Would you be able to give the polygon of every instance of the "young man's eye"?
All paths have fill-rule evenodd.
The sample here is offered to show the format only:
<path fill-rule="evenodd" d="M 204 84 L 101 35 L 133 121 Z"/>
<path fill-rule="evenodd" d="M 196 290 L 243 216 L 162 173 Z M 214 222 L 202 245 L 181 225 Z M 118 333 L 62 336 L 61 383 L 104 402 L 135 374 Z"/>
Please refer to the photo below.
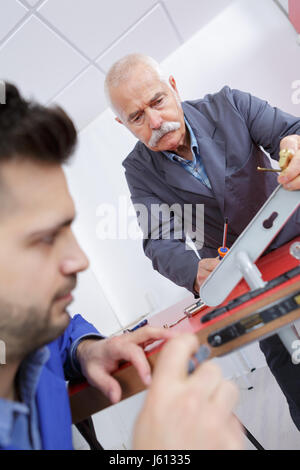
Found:
<path fill-rule="evenodd" d="M 56 234 L 50 234 L 52 235 L 48 235 L 44 237 L 43 237 L 41 241 L 46 244 L 51 245 L 54 243 L 56 236 Z"/>

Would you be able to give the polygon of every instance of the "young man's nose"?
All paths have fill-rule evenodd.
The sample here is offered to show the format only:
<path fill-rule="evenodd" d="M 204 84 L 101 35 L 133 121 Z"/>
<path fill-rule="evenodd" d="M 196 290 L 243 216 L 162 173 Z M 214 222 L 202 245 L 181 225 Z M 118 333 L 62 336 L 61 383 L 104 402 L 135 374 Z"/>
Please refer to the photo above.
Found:
<path fill-rule="evenodd" d="M 78 273 L 87 269 L 89 265 L 89 262 L 87 257 L 80 247 L 77 241 L 73 235 L 72 247 L 69 245 L 67 253 L 61 264 L 61 270 L 63 275 L 69 275 Z"/>

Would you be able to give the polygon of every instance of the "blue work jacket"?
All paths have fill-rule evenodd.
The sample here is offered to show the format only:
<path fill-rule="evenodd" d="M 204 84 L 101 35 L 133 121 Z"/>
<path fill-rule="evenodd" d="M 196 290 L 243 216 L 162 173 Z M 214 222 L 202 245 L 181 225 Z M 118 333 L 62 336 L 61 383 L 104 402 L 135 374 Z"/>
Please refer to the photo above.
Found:
<path fill-rule="evenodd" d="M 49 352 L 49 358 L 43 366 L 37 387 L 36 394 L 36 403 L 41 441 L 43 450 L 68 450 L 73 449 L 72 441 L 71 416 L 67 385 L 67 381 L 71 378 L 80 377 L 72 365 L 70 355 L 70 351 L 71 347 L 78 338 L 92 335 L 101 336 L 94 326 L 83 319 L 81 315 L 75 315 L 63 335 L 54 341 L 47 345 Z M 12 450 L 16 447 L 10 446 L 1 450 Z"/>

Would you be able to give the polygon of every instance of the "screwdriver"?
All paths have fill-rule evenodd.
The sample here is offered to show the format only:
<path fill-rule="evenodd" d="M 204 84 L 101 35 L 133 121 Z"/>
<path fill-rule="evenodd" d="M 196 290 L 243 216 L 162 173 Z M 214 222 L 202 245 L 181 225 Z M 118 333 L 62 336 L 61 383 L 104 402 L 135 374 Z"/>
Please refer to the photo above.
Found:
<path fill-rule="evenodd" d="M 127 328 L 123 330 L 123 333 L 133 332 L 140 328 L 141 328 L 146 325 L 148 324 L 148 320 L 146 319 L 142 321 L 136 325 L 132 328 L 131 329 Z"/>
<path fill-rule="evenodd" d="M 189 360 L 188 367 L 188 374 L 190 374 L 196 369 L 197 365 L 198 365 L 205 361 L 210 355 L 211 351 L 209 347 L 205 345 L 201 345 L 198 349 L 194 356 Z"/>
<path fill-rule="evenodd" d="M 282 169 L 264 168 L 258 166 L 257 169 L 258 171 L 265 172 L 274 172 L 278 173 L 283 171 Z"/>
<path fill-rule="evenodd" d="M 219 259 L 222 260 L 223 258 L 229 250 L 226 246 L 227 239 L 228 225 L 228 219 L 226 216 L 224 224 L 223 239 L 222 247 L 219 247 L 218 249 Z"/>
<path fill-rule="evenodd" d="M 281 149 L 279 153 L 279 169 L 267 168 L 257 167 L 257 170 L 263 172 L 281 172 L 285 170 L 293 157 L 295 155 L 295 151 L 292 149 Z"/>

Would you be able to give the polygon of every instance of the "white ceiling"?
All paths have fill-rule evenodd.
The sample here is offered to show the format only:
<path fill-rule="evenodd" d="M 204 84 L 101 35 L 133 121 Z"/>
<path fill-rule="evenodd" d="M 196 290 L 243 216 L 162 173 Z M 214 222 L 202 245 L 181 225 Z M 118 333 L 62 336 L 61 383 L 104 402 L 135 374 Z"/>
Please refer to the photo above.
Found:
<path fill-rule="evenodd" d="M 61 104 L 73 117 L 78 129 L 82 129 L 107 107 L 103 91 L 105 73 L 113 62 L 129 52 L 141 52 L 151 55 L 160 62 L 234 0 L 214 0 L 210 3 L 205 0 L 54 0 L 1 0 L 0 31 L 0 79 L 14 82 L 27 97 L 33 97 L 45 104 L 55 102 Z"/>
<path fill-rule="evenodd" d="M 287 13 L 288 13 L 288 0 L 278 0 L 278 2 Z"/>

